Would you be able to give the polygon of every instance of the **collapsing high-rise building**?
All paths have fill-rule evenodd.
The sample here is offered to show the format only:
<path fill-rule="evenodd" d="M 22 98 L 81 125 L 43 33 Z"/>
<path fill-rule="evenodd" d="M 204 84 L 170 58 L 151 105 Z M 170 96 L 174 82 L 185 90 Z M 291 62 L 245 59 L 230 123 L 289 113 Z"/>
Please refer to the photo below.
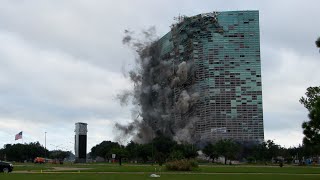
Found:
<path fill-rule="evenodd" d="M 171 31 L 161 38 L 158 42 L 161 48 L 161 59 L 164 61 L 171 61 L 178 66 L 174 71 L 179 71 L 184 64 L 190 73 L 185 76 L 183 80 L 180 78 L 180 83 L 172 86 L 173 94 L 173 103 L 179 103 L 179 98 L 184 98 L 183 94 L 191 90 L 193 94 L 197 92 L 197 101 L 193 107 L 183 111 L 173 111 L 171 117 L 176 122 L 182 122 L 186 119 L 191 116 L 195 119 L 192 123 L 194 129 L 192 137 L 197 141 L 213 141 L 224 138 L 239 141 L 252 141 L 261 142 L 264 138 L 263 120 L 262 99 L 261 74 L 260 44 L 259 37 L 259 11 L 228 11 L 226 12 L 216 12 L 198 15 L 191 17 L 179 17 L 177 23 L 173 25 Z"/>
<path fill-rule="evenodd" d="M 160 135 L 171 137 L 179 142 L 198 143 L 213 142 L 220 139 L 231 139 L 243 142 L 261 142 L 264 138 L 262 102 L 261 69 L 259 33 L 259 11 L 230 11 L 228 12 L 216 12 L 187 17 L 177 17 L 178 22 L 171 27 L 171 31 L 156 42 L 143 44 L 131 37 L 132 33 L 127 30 L 123 42 L 133 47 L 138 53 L 137 61 L 139 69 L 130 71 L 130 78 L 134 85 L 134 91 L 128 94 L 133 95 L 133 103 L 137 108 L 139 114 L 135 120 L 127 126 L 116 124 L 125 134 L 134 135 L 137 142 L 149 142 L 154 137 Z M 145 37 L 149 40 L 152 33 L 144 32 Z M 122 101 L 126 99 L 128 93 L 124 96 L 120 96 Z"/>

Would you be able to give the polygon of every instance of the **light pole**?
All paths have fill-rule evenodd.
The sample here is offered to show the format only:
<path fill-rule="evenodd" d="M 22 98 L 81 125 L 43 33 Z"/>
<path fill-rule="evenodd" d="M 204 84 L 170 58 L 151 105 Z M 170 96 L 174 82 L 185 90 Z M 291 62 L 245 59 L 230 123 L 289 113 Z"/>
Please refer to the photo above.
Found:
<path fill-rule="evenodd" d="M 45 159 L 46 157 L 46 150 L 47 152 L 46 147 L 46 136 L 47 132 L 45 132 Z"/>

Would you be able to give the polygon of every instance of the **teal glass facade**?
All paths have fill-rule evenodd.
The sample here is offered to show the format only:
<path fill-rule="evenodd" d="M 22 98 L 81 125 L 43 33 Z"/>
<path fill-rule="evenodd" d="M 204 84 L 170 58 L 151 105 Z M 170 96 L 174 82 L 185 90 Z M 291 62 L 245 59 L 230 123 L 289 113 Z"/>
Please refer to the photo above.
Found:
<path fill-rule="evenodd" d="M 178 113 L 171 114 L 176 121 L 181 121 L 188 116 L 194 116 L 198 117 L 194 125 L 195 132 L 194 137 L 200 141 L 214 141 L 220 139 L 233 139 L 237 141 L 253 141 L 260 142 L 264 140 L 262 97 L 261 68 L 259 26 L 259 11 L 228 11 L 226 12 L 216 12 L 198 15 L 191 17 L 185 17 L 172 27 L 171 31 L 159 40 L 161 47 L 161 54 L 163 60 L 173 59 L 173 64 L 178 64 L 184 61 L 189 62 L 192 66 L 187 82 L 178 87 L 174 87 L 174 103 L 177 99 L 183 90 L 192 88 L 199 92 L 199 99 L 192 111 L 184 114 Z"/>

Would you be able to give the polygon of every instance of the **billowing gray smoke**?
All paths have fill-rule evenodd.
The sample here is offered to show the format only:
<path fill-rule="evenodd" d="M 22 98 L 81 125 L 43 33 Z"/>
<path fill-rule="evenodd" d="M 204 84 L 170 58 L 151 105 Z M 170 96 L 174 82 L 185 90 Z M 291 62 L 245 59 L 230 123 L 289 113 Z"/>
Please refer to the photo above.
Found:
<path fill-rule="evenodd" d="M 134 33 L 126 30 L 125 35 L 123 39 L 123 43 L 129 46 L 137 53 L 136 62 L 137 67 L 129 72 L 129 77 L 135 88 L 131 92 L 125 91 L 117 96 L 121 104 L 126 105 L 131 96 L 132 104 L 134 105 L 133 122 L 127 125 L 116 124 L 116 128 L 122 131 L 121 136 L 134 136 L 134 141 L 141 143 L 147 143 L 158 135 L 163 135 L 171 137 L 179 142 L 195 142 L 195 130 L 194 125 L 198 118 L 194 114 L 193 110 L 199 98 L 199 94 L 194 87 L 188 80 L 193 78 L 194 74 L 191 61 L 181 61 L 170 58 L 164 60 L 161 56 L 161 45 L 155 37 L 155 28 L 151 28 L 143 33 L 143 41 L 136 38 Z"/>

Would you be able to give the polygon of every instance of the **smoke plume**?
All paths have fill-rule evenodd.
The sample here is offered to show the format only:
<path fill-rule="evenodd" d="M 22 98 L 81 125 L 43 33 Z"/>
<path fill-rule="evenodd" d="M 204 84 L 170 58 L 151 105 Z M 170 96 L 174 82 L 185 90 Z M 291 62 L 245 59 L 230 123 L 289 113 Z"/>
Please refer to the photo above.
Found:
<path fill-rule="evenodd" d="M 140 33 L 141 38 L 135 38 L 140 35 L 126 29 L 125 34 L 122 42 L 136 52 L 136 68 L 128 72 L 130 80 L 134 85 L 131 91 L 124 91 L 117 96 L 122 105 L 127 105 L 128 99 L 132 99 L 133 108 L 136 113 L 134 113 L 133 120 L 130 124 L 124 125 L 116 124 L 116 128 L 120 130 L 122 137 L 134 136 L 134 141 L 141 143 L 145 143 L 149 142 L 158 135 L 164 135 L 170 137 L 179 142 L 191 142 L 195 141 L 195 130 L 194 125 L 197 119 L 193 110 L 199 98 L 199 95 L 190 81 L 194 76 L 192 61 L 188 61 L 177 59 L 173 56 L 168 58 L 163 58 L 161 53 L 162 45 L 156 37 L 156 32 L 154 27 Z"/>

